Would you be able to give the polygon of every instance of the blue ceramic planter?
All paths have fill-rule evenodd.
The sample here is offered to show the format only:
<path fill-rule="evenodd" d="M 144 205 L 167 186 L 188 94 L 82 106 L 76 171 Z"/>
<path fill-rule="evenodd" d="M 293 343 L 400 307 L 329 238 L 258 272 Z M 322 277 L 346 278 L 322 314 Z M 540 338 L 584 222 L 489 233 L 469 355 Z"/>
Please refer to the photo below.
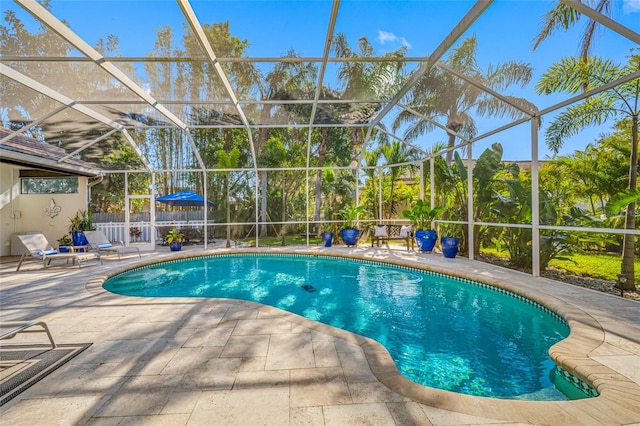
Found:
<path fill-rule="evenodd" d="M 359 234 L 360 231 L 356 229 L 345 229 L 341 231 L 341 236 L 344 243 L 348 246 L 355 246 L 357 242 Z"/>
<path fill-rule="evenodd" d="M 88 242 L 85 236 L 84 236 L 83 232 L 74 231 L 70 233 L 72 238 L 73 244 L 75 246 L 84 246 L 88 245 Z"/>
<path fill-rule="evenodd" d="M 322 234 L 322 238 L 324 245 L 324 247 L 330 247 L 332 246 L 333 236 L 334 236 L 333 232 L 323 232 Z"/>
<path fill-rule="evenodd" d="M 414 236 L 415 240 L 419 250 L 427 252 L 431 252 L 435 246 L 437 239 L 437 235 L 436 231 L 432 230 L 416 230 Z"/>
<path fill-rule="evenodd" d="M 182 248 L 183 243 L 181 242 L 172 241 L 169 245 L 171 251 L 180 251 Z"/>
<path fill-rule="evenodd" d="M 453 237 L 441 237 L 441 241 L 442 252 L 445 258 L 455 258 L 458 252 L 459 246 L 459 238 Z"/>

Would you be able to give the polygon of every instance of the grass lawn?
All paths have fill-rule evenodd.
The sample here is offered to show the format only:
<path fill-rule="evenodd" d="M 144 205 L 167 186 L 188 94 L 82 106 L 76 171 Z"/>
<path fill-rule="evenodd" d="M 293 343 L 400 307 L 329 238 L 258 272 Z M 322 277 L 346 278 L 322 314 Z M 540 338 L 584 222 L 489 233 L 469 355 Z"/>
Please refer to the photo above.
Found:
<path fill-rule="evenodd" d="M 550 262 L 549 266 L 572 274 L 615 281 L 617 280 L 617 276 L 620 272 L 621 262 L 621 255 L 602 253 L 575 253 L 570 255 L 568 260 L 559 260 L 555 259 Z M 506 251 L 500 253 L 493 249 L 482 249 L 482 252 L 490 255 L 504 258 L 508 257 Z M 640 259 L 635 259 L 635 270 L 640 272 Z"/>
<path fill-rule="evenodd" d="M 579 275 L 587 276 L 609 280 L 616 281 L 621 267 L 621 255 L 602 253 L 576 253 L 571 255 L 571 261 L 559 260 L 551 260 L 550 266 L 570 272 Z M 636 258 L 634 263 L 636 271 L 640 271 L 640 259 Z"/>

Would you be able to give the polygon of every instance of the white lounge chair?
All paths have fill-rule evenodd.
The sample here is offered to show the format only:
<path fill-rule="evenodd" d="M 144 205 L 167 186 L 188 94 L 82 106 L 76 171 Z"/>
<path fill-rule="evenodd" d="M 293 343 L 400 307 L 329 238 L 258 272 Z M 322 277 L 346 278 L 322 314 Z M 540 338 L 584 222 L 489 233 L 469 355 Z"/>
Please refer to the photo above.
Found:
<path fill-rule="evenodd" d="M 8 339 L 12 339 L 19 333 L 28 333 L 45 332 L 50 343 L 53 349 L 57 348 L 47 324 L 43 321 L 18 322 L 16 321 L 3 321 L 0 325 L 0 340 Z M 35 327 L 40 327 L 40 329 L 32 329 Z"/>
<path fill-rule="evenodd" d="M 113 252 L 118 254 L 118 258 L 119 260 L 122 254 L 131 253 L 137 253 L 141 259 L 141 255 L 138 247 L 118 245 L 113 244 L 102 231 L 83 231 L 84 234 L 89 244 L 89 248 L 97 250 L 100 254 L 103 252 L 107 253 Z"/>
<path fill-rule="evenodd" d="M 67 265 L 71 259 L 73 263 L 81 267 L 81 261 L 96 260 L 102 262 L 98 253 L 78 253 L 74 252 L 68 253 L 60 253 L 52 247 L 46 238 L 42 233 L 33 233 L 35 234 L 19 235 L 17 237 L 22 243 L 26 250 L 22 255 L 16 270 L 18 272 L 22 264 L 29 257 L 35 260 L 42 260 L 44 268 L 48 267 L 52 261 L 57 259 L 66 260 Z"/>

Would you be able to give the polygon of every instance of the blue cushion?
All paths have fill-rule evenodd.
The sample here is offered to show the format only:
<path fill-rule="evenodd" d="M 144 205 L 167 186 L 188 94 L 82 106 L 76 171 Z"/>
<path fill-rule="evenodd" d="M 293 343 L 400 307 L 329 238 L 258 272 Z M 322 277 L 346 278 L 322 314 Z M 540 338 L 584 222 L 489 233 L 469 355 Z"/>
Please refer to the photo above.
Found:
<path fill-rule="evenodd" d="M 112 247 L 112 244 L 110 243 L 106 243 L 102 244 L 98 244 L 98 248 L 101 249 L 108 248 Z"/>
<path fill-rule="evenodd" d="M 56 250 L 48 250 L 43 252 L 41 251 L 37 252 L 37 255 L 41 256 L 46 255 L 51 255 L 56 254 L 59 252 Z"/>

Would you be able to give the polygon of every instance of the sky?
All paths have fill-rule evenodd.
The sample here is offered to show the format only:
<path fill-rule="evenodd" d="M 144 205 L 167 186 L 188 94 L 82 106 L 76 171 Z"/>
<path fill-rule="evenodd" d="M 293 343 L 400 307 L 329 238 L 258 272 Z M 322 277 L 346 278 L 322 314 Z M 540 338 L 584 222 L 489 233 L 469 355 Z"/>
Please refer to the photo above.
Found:
<path fill-rule="evenodd" d="M 300 55 L 306 57 L 322 57 L 332 3 L 326 0 L 290 1 L 195 1 L 190 3 L 202 24 L 229 21 L 232 35 L 249 41 L 248 57 L 279 57 L 293 48 Z M 555 2 L 544 0 L 496 0 L 461 38 L 475 34 L 479 42 L 478 63 L 483 68 L 510 60 L 528 63 L 534 68 L 534 80 L 525 88 L 506 89 L 503 94 L 525 97 L 542 109 L 569 97 L 565 95 L 538 96 L 533 89 L 534 84 L 550 65 L 564 56 L 577 54 L 580 34 L 585 24 L 578 24 L 572 31 L 555 33 L 532 53 L 532 41 L 538 33 L 543 15 Z M 432 52 L 475 2 L 461 0 L 449 1 L 393 1 L 342 0 L 334 31 L 344 33 L 352 47 L 361 36 L 367 37 L 379 55 L 405 46 L 409 57 L 426 57 Z M 110 1 L 52 0 L 52 11 L 58 18 L 66 20 L 74 31 L 92 45 L 109 34 L 118 34 L 120 41 L 121 56 L 146 56 L 153 48 L 156 31 L 167 24 L 178 30 L 185 21 L 176 2 L 167 0 Z M 493 142 L 502 142 L 507 160 L 530 160 L 529 136 L 531 131 L 527 124 L 486 139 L 474 147 L 474 157 Z M 609 30 L 601 30 L 597 36 L 594 53 L 624 64 L 634 43 Z M 614 19 L 640 34 L 640 0 L 614 0 Z M 608 124 L 598 128 L 588 129 L 565 143 L 560 154 L 567 154 L 584 147 L 610 128 Z M 414 143 L 428 150 L 434 143 L 445 141 L 447 136 L 439 130 L 425 135 Z M 479 135 L 509 122 L 509 120 L 477 119 Z M 552 155 L 544 143 L 543 132 L 553 116 L 544 116 L 540 147 L 540 159 Z M 329 65 L 325 84 L 336 87 L 336 65 Z"/>

